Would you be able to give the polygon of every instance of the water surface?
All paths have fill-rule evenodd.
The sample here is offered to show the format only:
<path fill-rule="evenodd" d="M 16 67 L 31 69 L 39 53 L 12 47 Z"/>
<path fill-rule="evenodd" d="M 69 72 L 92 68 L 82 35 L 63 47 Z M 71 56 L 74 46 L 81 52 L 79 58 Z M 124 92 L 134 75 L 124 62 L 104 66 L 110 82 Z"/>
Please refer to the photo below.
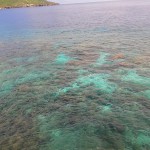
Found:
<path fill-rule="evenodd" d="M 150 2 L 145 0 L 143 1 L 110 2 L 70 5 L 63 5 L 51 7 L 27 8 L 12 9 L 0 11 L 0 114 L 0 144 L 2 150 L 10 149 L 35 150 L 39 149 L 44 150 L 150 150 L 150 49 Z"/>

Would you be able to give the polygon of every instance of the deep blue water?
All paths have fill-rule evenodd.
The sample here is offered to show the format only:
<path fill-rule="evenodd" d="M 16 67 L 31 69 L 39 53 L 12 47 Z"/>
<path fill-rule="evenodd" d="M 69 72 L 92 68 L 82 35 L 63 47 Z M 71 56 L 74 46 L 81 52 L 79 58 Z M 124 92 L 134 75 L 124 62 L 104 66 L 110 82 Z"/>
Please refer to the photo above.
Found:
<path fill-rule="evenodd" d="M 35 150 L 39 149 L 44 150 L 150 150 L 150 14 L 150 2 L 147 0 L 142 1 L 123 1 L 68 5 L 62 5 L 50 7 L 22 8 L 14 9 L 0 10 L 0 145 L 2 150 Z"/>

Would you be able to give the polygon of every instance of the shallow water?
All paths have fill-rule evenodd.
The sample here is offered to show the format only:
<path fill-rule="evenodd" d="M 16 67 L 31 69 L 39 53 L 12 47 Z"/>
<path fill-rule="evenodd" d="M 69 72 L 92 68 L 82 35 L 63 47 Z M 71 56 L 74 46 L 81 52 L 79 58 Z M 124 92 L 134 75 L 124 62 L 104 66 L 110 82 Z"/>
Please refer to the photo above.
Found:
<path fill-rule="evenodd" d="M 15 150 L 38 150 L 36 149 L 45 150 L 150 150 L 150 49 L 150 2 L 145 0 L 141 2 L 130 1 L 122 2 L 108 2 L 88 4 L 68 5 L 63 5 L 51 7 L 27 8 L 4 10 L 0 10 L 0 114 L 0 144 L 2 150 L 12 149 Z"/>

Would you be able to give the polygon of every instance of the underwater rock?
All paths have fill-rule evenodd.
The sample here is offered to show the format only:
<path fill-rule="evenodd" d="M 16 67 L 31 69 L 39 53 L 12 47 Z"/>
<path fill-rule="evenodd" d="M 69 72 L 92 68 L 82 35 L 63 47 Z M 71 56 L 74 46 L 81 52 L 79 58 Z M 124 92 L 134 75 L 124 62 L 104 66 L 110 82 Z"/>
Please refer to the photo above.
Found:
<path fill-rule="evenodd" d="M 131 61 L 136 64 L 139 65 L 139 64 L 143 64 L 150 65 L 150 58 L 149 54 L 146 56 L 141 56 L 143 55 L 135 57 L 131 60 Z"/>
<path fill-rule="evenodd" d="M 124 59 L 125 57 L 126 56 L 122 53 L 119 53 L 111 57 L 112 60 L 120 59 Z"/>
<path fill-rule="evenodd" d="M 134 66 L 126 62 L 121 62 L 120 61 L 119 66 L 125 67 L 129 67 Z"/>
<path fill-rule="evenodd" d="M 125 126 L 117 122 L 113 121 L 112 123 L 108 123 L 109 128 L 113 131 L 120 133 L 126 132 L 125 131 Z"/>
<path fill-rule="evenodd" d="M 20 84 L 17 88 L 18 91 L 21 92 L 27 92 L 31 89 L 30 86 L 29 86 L 25 84 L 21 85 Z"/>
<path fill-rule="evenodd" d="M 83 66 L 87 64 L 87 62 L 85 61 L 72 61 L 68 62 L 68 65 L 73 66 Z"/>
<path fill-rule="evenodd" d="M 89 65 L 95 62 L 95 60 L 97 60 L 99 56 L 97 53 L 90 52 L 86 53 L 88 52 L 82 52 L 79 56 L 79 58 L 73 61 L 71 61 L 68 63 L 69 65 L 78 66 L 84 66 Z"/>

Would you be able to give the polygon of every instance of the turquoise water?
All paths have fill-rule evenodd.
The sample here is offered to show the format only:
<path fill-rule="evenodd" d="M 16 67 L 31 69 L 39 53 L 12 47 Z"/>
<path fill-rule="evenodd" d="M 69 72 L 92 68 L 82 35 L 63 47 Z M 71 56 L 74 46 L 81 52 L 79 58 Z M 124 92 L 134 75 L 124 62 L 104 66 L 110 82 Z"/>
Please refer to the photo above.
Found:
<path fill-rule="evenodd" d="M 5 150 L 82 150 L 150 150 L 150 48 L 150 2 L 145 0 L 141 2 L 130 1 L 122 2 L 108 2 L 88 4 L 68 5 L 63 5 L 51 7 L 27 8 L 4 10 L 0 10 L 0 149 Z"/>

